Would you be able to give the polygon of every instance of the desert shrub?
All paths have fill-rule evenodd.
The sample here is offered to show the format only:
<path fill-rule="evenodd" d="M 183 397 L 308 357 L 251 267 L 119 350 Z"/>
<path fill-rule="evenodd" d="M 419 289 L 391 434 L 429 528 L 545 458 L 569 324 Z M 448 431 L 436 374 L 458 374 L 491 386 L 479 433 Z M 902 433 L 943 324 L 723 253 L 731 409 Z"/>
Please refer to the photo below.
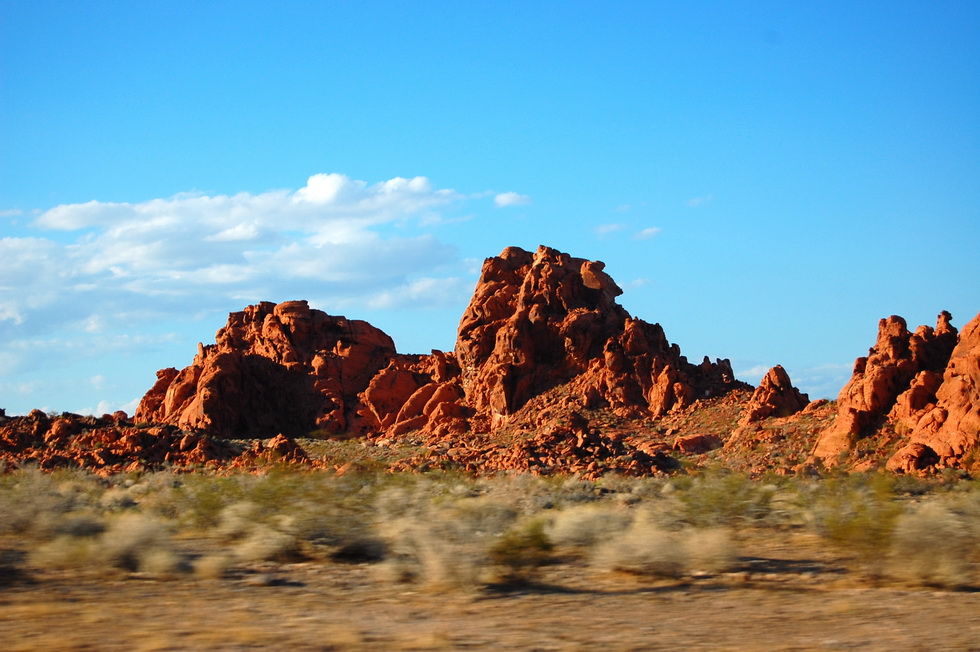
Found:
<path fill-rule="evenodd" d="M 157 504 L 155 510 L 171 513 L 184 525 L 202 530 L 209 530 L 219 525 L 222 511 L 229 505 L 243 499 L 240 476 L 221 477 L 203 473 L 183 475 L 177 482 L 170 497 L 171 505 Z"/>
<path fill-rule="evenodd" d="M 219 553 L 204 555 L 194 560 L 192 566 L 195 576 L 205 579 L 220 579 L 226 576 L 234 561 L 232 557 L 224 552 Z"/>
<path fill-rule="evenodd" d="M 808 493 L 809 519 L 816 532 L 834 545 L 857 558 L 871 575 L 878 576 L 882 574 L 885 559 L 891 544 L 896 521 L 903 510 L 893 495 L 891 478 L 879 475 L 866 476 L 856 475 L 830 479 L 812 486 Z"/>
<path fill-rule="evenodd" d="M 31 554 L 31 562 L 40 567 L 78 568 L 96 571 L 103 571 L 113 569 L 132 572 L 137 571 L 159 576 L 165 576 L 189 570 L 185 560 L 173 547 L 169 533 L 165 524 L 153 518 L 137 513 L 127 513 L 109 521 L 104 531 L 96 534 L 94 529 L 62 533 L 37 547 Z"/>
<path fill-rule="evenodd" d="M 218 515 L 217 522 L 214 532 L 224 539 L 230 541 L 239 539 L 247 535 L 261 523 L 259 517 L 259 507 L 251 501 L 243 500 L 225 506 Z"/>
<path fill-rule="evenodd" d="M 689 528 L 681 531 L 686 564 L 689 572 L 705 572 L 714 574 L 729 571 L 736 565 L 738 559 L 736 546 L 730 530 L 723 527 L 713 528 Z"/>
<path fill-rule="evenodd" d="M 487 582 L 486 572 L 490 565 L 489 550 L 494 541 L 510 528 L 518 516 L 518 510 L 511 505 L 485 496 L 466 497 L 451 499 L 444 495 L 428 500 L 411 491 L 398 491 L 396 501 L 390 491 L 380 498 L 387 505 L 378 524 L 378 532 L 385 542 L 388 554 L 379 571 L 384 578 L 400 581 L 415 581 L 432 588 L 449 589 L 475 589 Z M 427 483 L 421 483 L 417 488 L 428 489 Z"/>
<path fill-rule="evenodd" d="M 239 558 L 255 561 L 302 557 L 328 557 L 340 560 L 368 561 L 380 558 L 382 545 L 373 531 L 370 483 L 360 486 L 332 475 L 301 473 L 291 477 L 283 475 L 239 479 L 237 488 L 243 499 L 225 505 L 218 515 L 214 532 L 227 541 L 238 541 Z"/>
<path fill-rule="evenodd" d="M 278 561 L 283 562 L 296 560 L 302 557 L 298 539 L 293 535 L 265 525 L 259 525 L 250 529 L 249 533 L 235 546 L 234 553 L 237 558 L 243 561 L 253 562 L 264 561 Z"/>
<path fill-rule="evenodd" d="M 529 520 L 519 523 L 502 534 L 490 545 L 488 552 L 490 561 L 497 573 L 496 582 L 506 584 L 521 584 L 534 581 L 538 576 L 539 569 L 551 561 L 553 546 L 546 533 L 544 518 L 536 517 Z"/>
<path fill-rule="evenodd" d="M 705 476 L 699 477 L 681 485 L 681 489 L 674 494 L 683 505 L 683 517 L 686 522 L 697 527 L 711 527 L 761 523 L 770 515 L 772 498 L 777 488 L 772 485 L 758 483 L 741 474 L 716 472 Z"/>
<path fill-rule="evenodd" d="M 972 561 L 979 545 L 973 524 L 967 515 L 946 502 L 932 501 L 913 507 L 898 517 L 894 531 L 889 572 L 892 577 L 918 584 L 941 587 L 960 587 L 970 585 L 972 581 Z"/>
<path fill-rule="evenodd" d="M 552 513 L 546 528 L 547 535 L 554 545 L 562 548 L 587 549 L 607 539 L 617 536 L 629 527 L 633 517 L 629 510 L 608 501 L 572 506 Z"/>
<path fill-rule="evenodd" d="M 718 573 L 730 570 L 737 561 L 736 547 L 728 529 L 720 527 L 704 528 L 687 526 L 680 529 L 668 529 L 658 522 L 656 513 L 644 510 L 638 513 L 628 529 L 619 536 L 607 540 L 596 547 L 592 557 L 592 563 L 599 568 L 650 576 L 673 578 L 696 572 Z"/>
<path fill-rule="evenodd" d="M 609 475 L 602 478 L 597 482 L 597 486 L 603 491 L 608 493 L 612 499 L 627 505 L 656 501 L 677 488 L 668 479 L 660 477 L 632 477 L 617 475 Z"/>
<path fill-rule="evenodd" d="M 601 544 L 594 551 L 592 561 L 599 568 L 637 574 L 665 577 L 678 577 L 682 575 L 685 567 L 683 551 L 676 532 L 670 532 L 662 527 L 646 514 L 640 514 L 622 535 Z"/>
<path fill-rule="evenodd" d="M 34 534 L 44 536 L 51 536 L 65 514 L 75 509 L 85 507 L 98 486 L 92 478 L 80 472 L 45 473 L 36 468 L 26 467 L 0 477 L 0 533 Z"/>
<path fill-rule="evenodd" d="M 182 562 L 179 556 L 173 550 L 168 529 L 165 523 L 146 515 L 133 513 L 122 515 L 111 522 L 104 534 L 100 536 L 98 555 L 109 565 L 126 570 L 134 571 L 139 570 L 155 573 L 172 572 L 177 571 Z M 166 567 L 165 560 L 169 563 Z"/>

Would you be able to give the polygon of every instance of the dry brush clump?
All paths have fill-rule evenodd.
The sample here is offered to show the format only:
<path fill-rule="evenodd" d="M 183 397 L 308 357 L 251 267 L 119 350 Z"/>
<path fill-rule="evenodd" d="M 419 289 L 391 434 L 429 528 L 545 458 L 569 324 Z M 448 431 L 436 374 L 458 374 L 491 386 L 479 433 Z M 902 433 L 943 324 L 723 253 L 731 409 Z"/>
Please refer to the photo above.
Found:
<path fill-rule="evenodd" d="M 490 563 L 490 549 L 494 541 L 508 530 L 517 518 L 518 512 L 511 505 L 483 496 L 444 497 L 440 499 L 427 500 L 414 497 L 386 495 L 381 500 L 385 503 L 407 499 L 412 504 L 402 511 L 378 522 L 378 529 L 385 541 L 388 553 L 381 569 L 382 573 L 395 580 L 415 582 L 434 589 L 470 589 L 481 586 L 492 580 L 486 573 Z"/>
<path fill-rule="evenodd" d="M 603 569 L 657 577 L 674 578 L 703 573 L 712 574 L 722 573 L 733 569 L 738 561 L 737 547 L 729 529 L 721 527 L 683 527 L 679 529 L 671 529 L 658 521 L 657 512 L 644 510 L 637 513 L 627 528 L 616 536 L 608 538 L 594 548 L 590 561 L 597 567 Z"/>
<path fill-rule="evenodd" d="M 174 547 L 167 524 L 137 512 L 116 516 L 103 522 L 93 520 L 83 528 L 74 527 L 37 547 L 30 555 L 31 563 L 44 568 L 73 568 L 98 573 L 110 571 L 139 572 L 158 577 L 167 577 L 186 572 L 190 569 L 188 559 Z"/>
<path fill-rule="evenodd" d="M 891 577 L 914 584 L 943 588 L 962 588 L 975 586 L 977 579 L 976 571 L 980 556 L 980 495 L 975 493 L 912 505 L 899 516 L 895 524 L 887 574 Z"/>

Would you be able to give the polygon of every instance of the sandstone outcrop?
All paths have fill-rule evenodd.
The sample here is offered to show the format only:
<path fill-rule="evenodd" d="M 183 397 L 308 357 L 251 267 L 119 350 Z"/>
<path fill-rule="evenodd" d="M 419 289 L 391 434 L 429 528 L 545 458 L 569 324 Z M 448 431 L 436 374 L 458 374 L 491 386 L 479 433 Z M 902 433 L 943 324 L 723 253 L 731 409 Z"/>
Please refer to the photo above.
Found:
<path fill-rule="evenodd" d="M 474 412 L 465 405 L 460 379 L 460 370 L 454 355 L 434 350 L 431 355 L 423 356 L 398 355 L 393 358 L 387 367 L 376 374 L 360 397 L 361 405 L 358 412 L 367 433 L 383 433 L 387 436 L 396 437 L 410 431 L 421 430 L 438 435 L 457 434 L 470 430 L 468 418 Z"/>
<path fill-rule="evenodd" d="M 533 253 L 511 246 L 498 257 L 486 260 L 474 295 L 461 320 L 455 350 L 462 374 L 462 387 L 468 403 L 476 412 L 486 414 L 494 426 L 504 422 L 532 397 L 583 374 L 589 381 L 587 391 L 591 404 L 620 408 L 644 408 L 656 416 L 690 405 L 695 399 L 720 394 L 738 386 L 727 361 L 710 362 L 707 358 L 699 365 L 690 364 L 677 347 L 668 342 L 661 327 L 631 317 L 614 299 L 623 292 L 605 272 L 603 263 L 576 258 L 543 246 Z"/>
<path fill-rule="evenodd" d="M 305 300 L 274 304 L 266 301 L 230 315 L 227 325 L 218 331 L 215 345 L 200 346 L 192 364 L 182 370 L 166 369 L 158 372 L 156 385 L 143 397 L 135 416 L 137 422 L 166 423 L 228 437 L 268 437 L 272 432 L 301 437 L 316 429 L 337 433 L 349 430 L 359 407 L 357 394 L 365 390 L 376 373 L 387 365 L 396 352 L 391 337 L 366 322 L 331 316 L 310 308 Z"/>
<path fill-rule="evenodd" d="M 461 318 L 454 352 L 425 355 L 396 354 L 391 338 L 368 324 L 311 310 L 306 302 L 262 303 L 231 315 L 211 346 L 200 345 L 193 363 L 181 371 L 164 368 L 136 411 L 136 422 L 165 423 L 224 437 L 266 437 L 276 432 L 295 437 L 314 431 L 393 438 L 415 431 L 441 436 L 498 429 L 531 398 L 577 378 L 590 407 L 600 406 L 659 415 L 691 405 L 696 399 L 717 395 L 745 385 L 735 380 L 728 361 L 689 363 L 676 345 L 669 344 L 660 326 L 632 318 L 614 299 L 623 292 L 604 271 L 604 265 L 541 246 L 534 254 L 512 246 L 485 262 L 471 302 Z"/>
<path fill-rule="evenodd" d="M 920 326 L 913 334 L 908 331 L 905 320 L 896 315 L 880 320 L 877 341 L 867 357 L 861 357 L 856 360 L 852 377 L 839 394 L 836 421 L 822 433 L 814 450 L 814 456 L 827 464 L 833 464 L 842 453 L 851 450 L 856 442 L 871 428 L 877 426 L 893 407 L 901 394 L 909 389 L 917 374 L 923 371 L 942 373 L 957 341 L 957 331 L 950 323 L 951 315 L 944 311 L 938 317 L 936 327 Z"/>
<path fill-rule="evenodd" d="M 980 313 L 963 328 L 942 375 L 941 384 L 930 393 L 935 383 L 934 377 L 929 377 L 927 387 L 918 392 L 925 398 L 910 399 L 909 417 L 919 415 L 909 436 L 910 443 L 894 455 L 888 462 L 888 468 L 895 470 L 914 471 L 936 464 L 946 466 L 964 465 L 977 466 L 977 460 L 970 461 L 966 458 L 980 449 Z"/>
<path fill-rule="evenodd" d="M 260 469 L 283 464 L 347 471 L 360 463 L 350 459 L 310 459 L 296 437 L 358 437 L 363 450 L 394 470 L 454 469 L 475 472 L 573 473 L 589 479 L 608 473 L 645 475 L 676 470 L 680 456 L 697 465 L 711 459 L 752 474 L 817 472 L 821 464 L 832 465 L 868 435 L 848 461 L 851 469 L 873 468 L 890 455 L 889 469 L 908 472 L 948 466 L 969 466 L 980 440 L 980 314 L 959 335 L 944 311 L 933 328 L 922 326 L 910 333 L 900 316 L 881 320 L 876 345 L 856 365 L 836 404 L 807 401 L 780 366 L 772 367 L 755 390 L 735 379 L 728 360 L 689 362 L 660 326 L 633 317 L 615 301 L 622 292 L 601 264 L 542 247 L 532 253 L 513 246 L 485 261 L 472 298 L 461 319 L 454 351 L 417 355 L 397 354 L 391 338 L 369 324 L 312 310 L 305 301 L 263 302 L 232 314 L 211 345 L 201 345 L 189 367 L 161 369 L 131 422 L 123 412 L 96 418 L 33 412 L 26 417 L 6 417 L 0 409 L 0 469 L 27 461 L 43 468 L 78 466 L 108 473 L 158 468 Z"/>
<path fill-rule="evenodd" d="M 782 366 L 778 365 L 769 370 L 755 390 L 738 425 L 742 426 L 769 417 L 785 417 L 796 413 L 804 409 L 809 403 L 808 396 L 799 392 L 793 385 L 787 373 Z"/>

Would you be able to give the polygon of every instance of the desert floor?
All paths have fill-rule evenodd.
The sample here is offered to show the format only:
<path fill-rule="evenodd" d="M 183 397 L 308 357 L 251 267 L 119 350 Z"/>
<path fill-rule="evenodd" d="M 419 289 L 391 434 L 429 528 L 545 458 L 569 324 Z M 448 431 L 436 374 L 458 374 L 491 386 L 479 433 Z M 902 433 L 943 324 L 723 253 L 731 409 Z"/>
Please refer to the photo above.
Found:
<path fill-rule="evenodd" d="M 0 630 L 5 650 L 183 650 L 187 649 L 410 650 L 444 649 L 603 650 L 690 649 L 719 650 L 980 650 L 976 614 L 980 612 L 980 592 L 918 589 L 896 586 L 874 586 L 831 559 L 797 558 L 778 550 L 768 558 L 743 558 L 742 570 L 713 577 L 661 580 L 597 571 L 575 561 L 546 567 L 535 585 L 512 589 L 472 591 L 423 589 L 381 581 L 372 565 L 324 563 L 263 564 L 238 569 L 222 579 L 187 577 L 159 581 L 135 575 L 112 577 L 78 571 L 30 570 L 0 590 Z"/>

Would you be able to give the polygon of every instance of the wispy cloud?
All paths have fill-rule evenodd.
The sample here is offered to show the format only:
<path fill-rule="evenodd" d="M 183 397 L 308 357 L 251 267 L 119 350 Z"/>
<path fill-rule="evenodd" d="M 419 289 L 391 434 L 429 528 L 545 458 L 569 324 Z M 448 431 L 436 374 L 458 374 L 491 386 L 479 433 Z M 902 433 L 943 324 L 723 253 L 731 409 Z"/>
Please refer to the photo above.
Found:
<path fill-rule="evenodd" d="M 754 384 L 758 384 L 768 371 L 771 368 L 764 365 L 755 365 L 749 368 L 738 370 L 735 373 L 736 378 Z"/>
<path fill-rule="evenodd" d="M 695 197 L 690 199 L 686 202 L 689 207 L 698 207 L 708 203 L 712 201 L 714 197 L 713 193 L 708 195 L 699 197 Z"/>
<path fill-rule="evenodd" d="M 496 195 L 495 194 L 494 201 L 497 207 L 507 207 L 512 206 L 527 205 L 531 203 L 531 199 L 529 196 L 513 192 L 504 192 Z"/>
<path fill-rule="evenodd" d="M 599 225 L 594 229 L 596 234 L 602 237 L 609 235 L 616 232 L 624 230 L 628 226 L 621 223 L 609 223 Z"/>
<path fill-rule="evenodd" d="M 634 239 L 639 240 L 643 240 L 652 238 L 656 236 L 663 231 L 658 227 L 649 227 L 641 230 L 634 234 Z"/>

